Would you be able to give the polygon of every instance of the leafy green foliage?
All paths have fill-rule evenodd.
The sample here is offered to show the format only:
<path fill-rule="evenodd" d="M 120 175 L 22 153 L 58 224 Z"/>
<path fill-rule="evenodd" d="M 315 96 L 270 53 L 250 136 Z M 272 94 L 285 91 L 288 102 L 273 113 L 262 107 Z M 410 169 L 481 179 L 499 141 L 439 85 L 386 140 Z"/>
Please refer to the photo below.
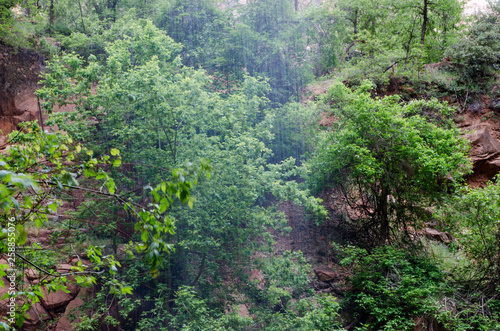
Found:
<path fill-rule="evenodd" d="M 113 157 L 102 155 L 99 159 L 94 157 L 92 151 L 83 148 L 66 135 L 43 133 L 36 124 L 28 124 L 23 127 L 24 131 L 16 131 L 11 134 L 8 152 L 0 156 L 0 164 L 4 170 L 0 170 L 2 199 L 0 201 L 2 208 L 3 229 L 15 229 L 16 245 L 24 246 L 27 238 L 25 224 L 31 221 L 39 227 L 49 222 L 63 201 L 52 199 L 58 191 L 81 189 L 79 181 L 83 177 L 92 178 L 101 183 L 100 189 L 82 188 L 89 192 L 114 198 L 128 210 L 139 217 L 135 226 L 140 238 L 140 242 L 130 242 L 130 247 L 135 249 L 144 256 L 145 263 L 153 274 L 158 274 L 158 267 L 162 264 L 164 251 L 171 252 L 172 248 L 167 239 L 174 231 L 173 219 L 165 214 L 167 209 L 176 197 L 181 203 L 186 203 L 192 207 L 191 190 L 195 184 L 189 180 L 194 176 L 196 183 L 200 175 L 209 173 L 210 167 L 207 162 L 202 162 L 200 169 L 174 170 L 172 181 L 164 181 L 152 190 L 153 201 L 147 209 L 115 193 L 116 187 L 113 180 L 103 169 L 119 166 L 120 151 L 113 147 L 110 152 Z M 132 288 L 116 278 L 120 263 L 111 255 L 104 255 L 101 247 L 89 245 L 87 255 L 94 266 L 90 271 L 80 262 L 71 273 L 75 272 L 77 284 L 84 286 L 91 286 L 97 283 L 96 275 L 100 275 L 98 279 L 108 295 L 121 297 L 132 293 Z M 26 247 L 22 255 L 10 253 L 17 256 L 20 264 L 26 261 L 40 272 L 56 278 L 41 282 L 29 289 L 30 300 L 25 302 L 20 317 L 21 324 L 25 312 L 44 295 L 41 291 L 42 286 L 49 291 L 65 290 L 66 277 L 49 270 L 53 267 L 54 260 L 47 262 L 43 252 L 38 252 L 39 247 L 36 243 L 31 247 Z M 0 249 L 4 252 L 9 251 L 6 230 L 1 233 Z M 24 297 L 25 292 L 15 294 Z"/>
<path fill-rule="evenodd" d="M 271 330 L 275 331 L 282 330 L 293 331 L 291 330 L 309 331 L 318 330 L 325 331 L 329 330 L 334 331 L 338 331 L 345 330 L 340 322 L 340 305 L 333 296 L 326 295 L 316 295 L 312 297 L 298 300 L 296 303 L 290 305 L 290 309 L 283 313 L 276 313 L 267 315 L 265 330 Z"/>
<path fill-rule="evenodd" d="M 335 10 L 331 10 L 330 4 L 324 2 L 320 5 L 310 6 L 305 8 L 304 13 L 300 20 L 307 23 L 303 23 L 307 36 L 307 43 L 310 48 L 309 59 L 313 65 L 313 70 L 316 77 L 322 76 L 330 72 L 339 65 L 339 57 L 340 49 L 342 45 L 339 36 L 345 33 L 344 21 L 339 17 L 339 13 Z"/>
<path fill-rule="evenodd" d="M 244 68 L 251 75 L 255 76 L 259 75 L 268 78 L 271 89 L 269 97 L 273 102 L 285 103 L 292 97 L 299 97 L 300 88 L 309 82 L 312 78 L 308 62 L 301 57 L 307 45 L 308 40 L 302 37 L 306 34 L 305 27 L 301 22 L 305 22 L 293 9 L 291 1 L 283 0 L 274 1 L 268 0 L 251 1 L 245 6 L 241 8 L 240 24 L 237 24 L 227 41 L 228 45 L 224 57 L 228 58 L 240 68 Z"/>
<path fill-rule="evenodd" d="M 261 325 L 264 330 L 341 330 L 342 325 L 339 314 L 340 305 L 336 298 L 330 295 L 315 294 L 308 286 L 311 267 L 305 260 L 301 252 L 285 251 L 281 256 L 277 256 L 264 258 L 258 266 L 262 271 L 262 281 L 259 285 L 258 279 L 254 281 L 258 289 L 254 289 L 249 294 L 257 296 L 256 304 L 248 303 L 255 325 Z"/>
<path fill-rule="evenodd" d="M 138 211 L 133 204 L 127 202 L 124 206 L 126 210 L 132 209 L 136 215 L 138 220 L 135 225 L 135 230 L 140 233 L 141 243 L 135 246 L 137 251 L 145 254 L 145 263 L 150 266 L 151 271 L 156 277 L 159 272 L 159 267 L 163 262 L 162 252 L 170 252 L 174 250 L 173 245 L 165 240 L 175 233 L 174 219 L 165 213 L 176 197 L 182 204 L 186 203 L 193 209 L 193 200 L 190 191 L 193 187 L 193 183 L 186 179 L 194 175 L 189 172 L 185 172 L 180 169 L 175 169 L 173 173 L 173 180 L 168 182 L 162 182 L 154 189 L 152 189 L 153 203 L 149 204 L 150 209 L 140 208 L 143 210 Z M 209 174 L 210 168 L 208 163 L 202 163 L 201 173 Z M 195 178 L 196 183 L 199 178 Z"/>
<path fill-rule="evenodd" d="M 338 119 L 331 131 L 324 133 L 314 157 L 310 164 L 311 182 L 318 191 L 332 184 L 340 192 L 342 201 L 351 208 L 352 213 L 347 213 L 347 217 L 366 222 L 371 230 L 375 232 L 381 245 L 390 239 L 390 230 L 396 231 L 399 226 L 410 224 L 418 228 L 425 216 L 423 207 L 441 200 L 447 189 L 457 183 L 470 166 L 466 157 L 467 145 L 448 118 L 453 110 L 435 100 L 411 102 L 404 106 L 397 103 L 398 96 L 372 99 L 369 91 L 373 85 L 366 81 L 359 89 L 353 92 L 341 84 L 336 84 L 331 87 L 325 99 L 329 103 L 333 113 Z"/>
<path fill-rule="evenodd" d="M 500 28 L 500 8 L 498 3 L 491 3 L 488 13 L 479 14 L 473 17 L 469 27 L 464 32 L 464 36 L 458 42 L 451 45 L 446 52 L 446 56 L 450 57 L 453 62 L 454 69 L 469 79 L 476 80 L 490 73 L 492 69 L 497 70 L 500 63 L 500 44 L 496 37 Z"/>
<path fill-rule="evenodd" d="M 0 39 L 3 40 L 5 39 L 5 35 L 8 31 L 10 28 L 12 24 L 13 16 L 14 15 L 11 9 L 16 3 L 16 1 L 12 0 L 10 1 L 3 1 L 1 5 L 0 6 Z"/>
<path fill-rule="evenodd" d="M 462 9 L 459 1 L 453 0 L 430 1 L 424 0 L 405 1 L 393 0 L 381 1 L 361 0 L 344 0 L 339 2 L 338 8 L 344 15 L 348 33 L 344 33 L 344 42 L 347 46 L 345 50 L 345 59 L 350 61 L 352 72 L 356 77 L 366 78 L 366 74 L 375 80 L 387 74 L 389 70 L 403 72 L 426 63 L 440 61 L 447 46 L 454 40 Z"/>
<path fill-rule="evenodd" d="M 2 193 L 2 198 L 0 203 L 2 207 L 3 219 L 8 219 L 12 208 L 17 209 L 18 213 L 16 223 L 23 224 L 30 220 L 39 226 L 47 221 L 47 215 L 57 212 L 58 200 L 48 203 L 52 191 L 56 189 L 75 188 L 80 185 L 76 179 L 84 173 L 91 173 L 93 177 L 102 176 L 97 179 L 105 179 L 102 184 L 107 186 L 110 192 L 115 189 L 112 180 L 98 167 L 104 165 L 111 165 L 112 161 L 109 156 L 103 156 L 99 159 L 91 157 L 92 153 L 73 141 L 70 137 L 58 134 L 44 134 L 38 125 L 31 123 L 23 124 L 23 131 L 14 131 L 10 136 L 8 153 L 0 155 L 0 164 L 3 168 L 0 172 L 1 180 L 0 189 Z M 76 157 L 83 154 L 88 157 L 82 164 L 78 163 Z"/>
<path fill-rule="evenodd" d="M 230 13 L 226 12 L 219 8 L 215 1 L 198 0 L 194 1 L 177 0 L 166 4 L 158 18 L 157 26 L 165 30 L 170 37 L 183 45 L 182 55 L 183 63 L 188 66 L 200 66 L 208 70 L 220 69 L 226 59 L 221 57 L 221 53 L 225 46 L 224 41 L 224 37 L 226 30 L 230 28 Z"/>
<path fill-rule="evenodd" d="M 60 51 L 52 39 L 38 38 L 48 34 L 61 43 L 63 51 L 49 60 L 38 95 L 51 121 L 89 149 L 62 135 L 44 135 L 34 126 L 11 139 L 20 139 L 0 161 L 0 199 L 3 216 L 15 213 L 22 222 L 15 227 L 17 245 L 26 245 L 26 221 L 44 227 L 58 211 L 69 189 L 85 191 L 84 202 L 52 236 L 54 242 L 79 219 L 92 224 L 90 232 L 74 234 L 94 264 L 91 271 L 80 264 L 72 268 L 79 284 L 100 288 L 95 297 L 87 303 L 95 314 L 82 317 L 81 330 L 100 329 L 105 324 L 132 330 L 341 330 L 340 301 L 329 295 L 311 295 L 308 276 L 310 266 L 299 252 L 289 252 L 257 261 L 258 251 L 268 252 L 273 240 L 268 229 L 286 230 L 286 219 L 273 204 L 286 199 L 302 205 L 316 218 L 324 218 L 328 212 L 295 179 L 309 174 L 309 182 L 316 192 L 332 187 L 338 201 L 344 204 L 344 218 L 354 231 L 367 229 L 368 239 L 380 245 L 397 237 L 401 229 L 419 228 L 428 217 L 428 209 L 441 203 L 470 168 L 465 156 L 467 147 L 451 123 L 452 108 L 433 100 L 404 103 L 396 96 L 373 99 L 372 86 L 361 81 L 370 76 L 381 88 L 393 74 L 408 73 L 424 84 L 420 65 L 441 59 L 444 50 L 455 39 L 461 10 L 458 0 L 422 0 L 400 1 L 344 0 L 332 3 L 257 0 L 234 6 L 232 2 L 169 0 L 55 1 L 39 0 L 35 9 L 31 1 L 21 2 L 23 14 L 16 17 L 10 9 L 17 1 L 0 4 L 0 40 L 5 44 L 22 43 L 22 47 L 47 49 L 53 54 Z M 482 191 L 465 191 L 440 212 L 460 241 L 448 256 L 468 257 L 461 273 L 449 267 L 450 280 L 428 259 L 407 254 L 392 247 L 374 249 L 372 253 L 350 248 L 350 262 L 355 272 L 351 304 L 357 308 L 365 328 L 393 330 L 412 328 L 415 316 L 434 315 L 451 330 L 498 329 L 498 302 L 494 292 L 498 276 L 495 184 Z M 474 78 L 496 68 L 494 32 L 496 11 L 471 26 L 464 40 L 449 50 L 458 72 Z M 301 103 L 286 103 L 301 96 L 302 88 L 315 76 L 331 73 L 341 62 L 349 83 L 362 86 L 354 92 L 336 83 L 318 107 L 339 121 L 318 135 L 316 129 L 321 113 Z M 42 251 L 36 244 L 25 251 L 25 258 L 50 274 L 59 259 L 55 251 Z M 24 313 L 42 295 L 41 286 L 53 291 L 64 289 L 65 275 L 16 295 L 29 297 L 22 309 Z M 248 283 L 248 271 L 259 267 L 266 281 L 258 287 Z M 319 141 L 318 147 L 307 167 L 297 167 Z M 55 113 L 56 106 L 75 105 L 75 112 Z M 250 310 L 250 317 L 238 316 L 239 303 Z M 119 302 L 120 316 L 110 315 L 109 306 Z M 454 79 L 444 91 L 461 92 Z M 118 247 L 128 253 L 115 260 Z"/>
<path fill-rule="evenodd" d="M 263 278 L 267 280 L 263 290 L 262 297 L 267 303 L 270 309 L 279 310 L 286 310 L 292 297 L 298 298 L 303 294 L 309 292 L 307 287 L 309 283 L 308 274 L 311 268 L 306 262 L 301 252 L 297 252 L 285 251 L 282 256 L 277 256 L 270 259 L 264 259 L 262 262 L 262 267 Z"/>
<path fill-rule="evenodd" d="M 465 188 L 460 192 L 446 205 L 441 208 L 437 214 L 445 222 L 446 226 L 457 238 L 460 250 L 465 255 L 472 265 L 467 267 L 470 271 L 469 280 L 489 280 L 491 286 L 495 287 L 500 281 L 500 269 L 498 257 L 500 253 L 499 248 L 500 239 L 499 235 L 498 220 L 500 216 L 500 186 L 496 183 L 488 183 L 487 187 L 473 189 L 469 188 Z"/>
<path fill-rule="evenodd" d="M 99 159 L 91 157 L 91 153 L 77 144 L 67 135 L 43 133 L 37 125 L 32 123 L 23 123 L 20 131 L 15 131 L 11 134 L 8 142 L 9 146 L 7 152 L 0 155 L 1 177 L 0 189 L 1 195 L 0 203 L 1 207 L 2 231 L 0 235 L 0 250 L 14 259 L 19 266 L 27 262 L 39 272 L 43 273 L 47 276 L 53 276 L 53 279 L 45 279 L 34 286 L 26 286 L 23 291 L 19 291 L 14 295 L 26 299 L 21 309 L 20 314 L 15 316 L 20 326 L 24 320 L 24 315 L 33 304 L 39 301 L 43 297 L 42 286 L 49 291 L 56 292 L 61 289 L 66 290 L 65 284 L 66 280 L 65 275 L 60 275 L 53 271 L 48 271 L 53 267 L 54 259 L 50 258 L 43 252 L 37 252 L 41 248 L 35 243 L 30 246 L 26 246 L 27 234 L 27 223 L 35 224 L 38 228 L 49 222 L 57 211 L 61 201 L 53 198 L 56 192 L 62 190 L 78 189 L 80 184 L 77 179 L 83 175 L 83 171 L 92 171 L 95 178 L 104 173 L 101 167 L 110 166 L 112 159 L 108 156 L 103 156 Z M 102 187 L 107 186 L 108 192 L 101 190 L 102 194 L 109 194 L 115 188 L 112 180 L 106 176 L 101 176 Z M 7 230 L 15 232 L 16 245 L 25 249 L 14 252 L 11 247 Z M 84 268 L 77 268 L 83 274 L 87 272 Z M 88 278 L 95 282 L 95 278 L 91 274 Z"/>
<path fill-rule="evenodd" d="M 55 105 L 75 104 L 76 112 L 53 114 L 52 118 L 60 128 L 85 141 L 97 155 L 104 153 L 117 154 L 115 148 L 120 151 L 121 161 L 116 164 L 122 171 L 113 176 L 119 188 L 127 188 L 131 194 L 130 200 L 122 201 L 132 213 L 112 223 L 114 229 L 133 225 L 137 232 L 134 243 L 147 262 L 139 268 L 149 268 L 159 284 L 167 284 L 166 293 L 150 293 L 169 302 L 176 302 L 174 292 L 187 285 L 199 287 L 201 298 L 214 309 L 220 309 L 232 289 L 223 284 L 230 272 L 235 279 L 244 279 L 243 271 L 252 261 L 253 252 L 269 245 L 273 241 L 267 229 L 282 226 L 285 218 L 273 208 L 267 208 L 265 196 L 273 195 L 281 200 L 292 199 L 321 215 L 325 214 L 319 199 L 313 198 L 295 182 L 285 181 L 297 170 L 293 158 L 275 166 L 267 163 L 273 152 L 264 143 L 273 140 L 270 122 L 272 115 L 265 95 L 270 87 L 264 80 L 246 76 L 233 92 L 222 95 L 210 88 L 212 82 L 204 71 L 183 66 L 179 56 L 180 46 L 148 21 L 125 22 L 118 19 L 117 24 L 127 25 L 120 31 L 119 38 L 106 44 L 105 63 L 90 55 L 87 63 L 76 54 L 65 54 L 49 63 L 43 82 L 44 87 L 38 91 L 44 109 L 50 113 Z M 160 323 L 154 309 L 144 308 L 150 311 L 151 321 L 129 321 L 128 328 Z M 97 200 L 80 210 L 80 215 L 88 215 L 88 208 L 112 209 Z M 147 280 L 125 276 L 137 288 Z M 99 213 L 97 222 L 109 225 L 107 213 Z M 199 176 L 213 166 L 210 181 Z M 115 243 L 123 242 L 123 237 L 115 232 L 112 236 Z M 192 210 L 183 209 L 182 203 L 197 204 Z M 177 302 L 170 312 L 176 317 Z M 215 291 L 221 294 L 217 298 L 211 294 Z M 198 183 L 196 193 L 191 190 Z M 163 258 L 164 251 L 171 253 Z"/>
<path fill-rule="evenodd" d="M 313 104 L 309 104 L 305 106 L 299 103 L 290 102 L 277 109 L 273 112 L 268 114 L 267 120 L 272 127 L 273 139 L 267 144 L 273 150 L 272 162 L 277 164 L 286 160 L 292 157 L 298 164 L 303 161 L 307 153 L 313 150 L 316 125 L 319 120 L 319 115 Z"/>
<path fill-rule="evenodd" d="M 0 3 L 0 41 L 2 44 L 14 46 L 20 46 L 24 48 L 33 48 L 34 44 L 34 27 L 28 22 L 24 22 L 24 19 L 28 20 L 35 17 L 34 13 L 27 14 L 31 11 L 34 11 L 35 7 L 33 2 L 31 1 L 22 2 L 18 0 L 5 0 Z M 21 3 L 27 9 L 25 13 L 19 11 Z M 27 18 L 19 19 L 21 15 Z"/>
<path fill-rule="evenodd" d="M 340 263 L 352 267 L 353 275 L 351 281 L 354 288 L 350 296 L 351 301 L 366 322 L 364 328 L 386 330 L 413 330 L 415 326 L 414 317 L 436 314 L 438 310 L 437 297 L 442 286 L 443 274 L 435 264 L 427 258 L 413 255 L 409 253 L 391 246 L 376 247 L 370 254 L 365 250 L 352 246 L 348 246 L 343 250 L 344 258 Z"/>

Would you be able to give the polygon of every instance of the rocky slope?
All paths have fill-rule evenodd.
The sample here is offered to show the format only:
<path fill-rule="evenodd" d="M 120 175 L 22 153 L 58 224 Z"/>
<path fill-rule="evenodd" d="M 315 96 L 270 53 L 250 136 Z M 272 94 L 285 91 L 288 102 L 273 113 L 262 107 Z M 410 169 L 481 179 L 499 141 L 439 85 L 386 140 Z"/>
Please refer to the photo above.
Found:
<path fill-rule="evenodd" d="M 0 50 L 0 129 L 2 133 L 0 141 L 6 139 L 3 137 L 18 128 L 19 123 L 27 121 L 33 121 L 39 118 L 37 103 L 34 93 L 37 87 L 38 77 L 43 67 L 43 59 L 36 54 L 23 51 L 17 51 L 10 48 L 1 47 Z"/>

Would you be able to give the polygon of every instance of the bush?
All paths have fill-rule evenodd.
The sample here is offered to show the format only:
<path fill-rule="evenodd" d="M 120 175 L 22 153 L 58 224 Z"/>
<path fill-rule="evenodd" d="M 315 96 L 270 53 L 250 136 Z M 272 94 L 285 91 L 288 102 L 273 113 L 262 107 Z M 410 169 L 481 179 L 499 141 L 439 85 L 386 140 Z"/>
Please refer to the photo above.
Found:
<path fill-rule="evenodd" d="M 456 237 L 461 251 L 470 262 L 470 266 L 466 266 L 469 272 L 465 272 L 468 276 L 461 280 L 468 281 L 473 281 L 482 283 L 486 282 L 489 287 L 495 291 L 495 287 L 500 284 L 500 250 L 499 252 L 500 237 L 498 223 L 500 216 L 500 184 L 497 182 L 489 182 L 486 187 L 473 189 L 469 188 L 465 188 L 446 205 L 441 208 L 437 213 L 438 217 L 446 223 L 446 230 L 451 231 Z"/>
<path fill-rule="evenodd" d="M 343 251 L 344 257 L 340 264 L 352 266 L 353 275 L 350 281 L 354 289 L 350 293 L 348 300 L 362 320 L 366 322 L 365 327 L 375 330 L 412 330 L 415 326 L 414 317 L 436 314 L 438 310 L 437 304 L 440 290 L 444 276 L 436 264 L 424 256 L 414 255 L 393 246 L 385 246 L 374 249 L 370 254 L 366 250 L 351 246 L 346 246 Z"/>

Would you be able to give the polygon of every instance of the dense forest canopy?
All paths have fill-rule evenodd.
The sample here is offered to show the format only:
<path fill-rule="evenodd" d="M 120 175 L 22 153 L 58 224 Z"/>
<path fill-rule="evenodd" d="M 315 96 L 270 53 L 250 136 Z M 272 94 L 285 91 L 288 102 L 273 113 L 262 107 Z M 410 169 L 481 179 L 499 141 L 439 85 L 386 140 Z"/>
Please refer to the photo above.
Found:
<path fill-rule="evenodd" d="M 499 31 L 500 4 L 492 1 L 484 12 L 466 16 L 462 0 L 340 0 L 336 1 L 268 0 L 11 0 L 0 3 L 0 127 L 7 128 L 0 149 L 0 192 L 2 305 L 0 327 L 11 330 L 500 330 L 500 198 L 496 176 L 500 169 L 500 134 Z M 19 110 L 19 95 L 32 102 L 26 111 Z M 31 82 L 23 66 L 38 76 Z"/>

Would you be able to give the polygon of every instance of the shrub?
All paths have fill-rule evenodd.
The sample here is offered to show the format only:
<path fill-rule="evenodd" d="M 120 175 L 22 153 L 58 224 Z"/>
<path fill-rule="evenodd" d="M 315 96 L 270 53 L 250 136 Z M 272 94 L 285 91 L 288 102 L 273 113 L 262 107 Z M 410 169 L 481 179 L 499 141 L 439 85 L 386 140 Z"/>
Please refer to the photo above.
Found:
<path fill-rule="evenodd" d="M 370 253 L 363 249 L 347 245 L 343 250 L 344 258 L 340 264 L 352 266 L 353 275 L 350 279 L 353 288 L 349 296 L 349 303 L 354 306 L 357 313 L 366 323 L 365 327 L 376 330 L 412 330 L 415 326 L 414 317 L 428 315 L 437 313 L 439 293 L 444 276 L 436 264 L 426 257 L 412 254 L 404 250 L 399 249 L 393 246 L 387 246 L 376 248 Z"/>

